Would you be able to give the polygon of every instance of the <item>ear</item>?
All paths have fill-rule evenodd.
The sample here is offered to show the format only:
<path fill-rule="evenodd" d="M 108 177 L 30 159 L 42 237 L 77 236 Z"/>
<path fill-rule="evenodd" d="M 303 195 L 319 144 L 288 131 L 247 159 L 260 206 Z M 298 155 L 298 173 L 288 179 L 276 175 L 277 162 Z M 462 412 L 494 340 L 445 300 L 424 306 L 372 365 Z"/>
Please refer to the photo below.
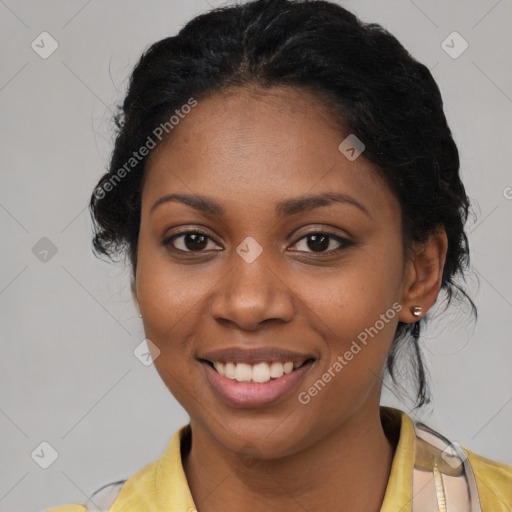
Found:
<path fill-rule="evenodd" d="M 400 313 L 399 320 L 405 323 L 414 323 L 421 317 L 416 317 L 411 313 L 410 306 L 422 306 L 421 316 L 425 315 L 435 302 L 441 288 L 442 277 L 446 256 L 448 244 L 445 228 L 441 225 L 429 238 L 425 243 L 415 243 L 405 264 L 404 279 L 402 291 L 402 302 L 403 308 Z"/>
<path fill-rule="evenodd" d="M 134 277 L 132 277 L 131 282 L 131 291 L 135 307 L 139 315 L 141 314 L 140 305 L 138 299 L 136 288 L 136 282 Z"/>

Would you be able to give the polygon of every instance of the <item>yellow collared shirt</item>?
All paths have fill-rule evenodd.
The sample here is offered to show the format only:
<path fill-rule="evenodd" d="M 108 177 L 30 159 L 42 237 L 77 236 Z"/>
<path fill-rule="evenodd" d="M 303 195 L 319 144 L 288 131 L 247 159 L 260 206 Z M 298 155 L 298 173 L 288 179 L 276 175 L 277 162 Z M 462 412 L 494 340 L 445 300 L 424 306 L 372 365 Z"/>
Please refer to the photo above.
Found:
<path fill-rule="evenodd" d="M 109 512 L 195 512 L 196 508 L 189 488 L 182 464 L 180 447 L 183 440 L 189 433 L 190 425 L 185 425 L 175 432 L 161 458 L 149 464 L 126 481 Z M 414 426 L 410 417 L 402 411 L 386 407 L 381 407 L 381 414 L 385 421 L 395 422 L 401 431 L 393 461 L 381 512 L 411 512 L 412 494 L 412 478 L 415 456 L 415 440 Z M 465 449 L 474 473 L 478 489 L 482 512 L 512 512 L 512 467 L 484 458 Z M 87 506 L 75 504 L 51 508 L 46 512 L 87 512 Z"/>

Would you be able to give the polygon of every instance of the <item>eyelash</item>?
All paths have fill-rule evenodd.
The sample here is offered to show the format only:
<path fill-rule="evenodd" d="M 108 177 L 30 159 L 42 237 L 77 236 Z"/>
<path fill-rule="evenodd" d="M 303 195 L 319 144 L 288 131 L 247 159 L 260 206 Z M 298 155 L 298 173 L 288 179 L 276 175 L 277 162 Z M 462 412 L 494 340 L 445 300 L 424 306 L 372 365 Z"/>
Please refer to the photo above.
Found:
<path fill-rule="evenodd" d="M 347 239 L 326 231 L 318 230 L 316 231 L 310 231 L 297 240 L 293 245 L 297 244 L 300 241 L 312 235 L 325 235 L 341 244 L 337 248 L 321 252 L 307 251 L 296 251 L 299 252 L 305 252 L 311 254 L 320 255 L 331 254 L 338 251 L 355 245 L 355 243 Z M 195 253 L 199 254 L 207 251 L 201 250 L 195 251 L 178 249 L 172 246 L 173 241 L 188 234 L 197 234 L 206 237 L 207 239 L 215 242 L 208 234 L 199 230 L 185 230 L 167 237 L 162 241 L 162 245 L 169 247 L 176 252 L 187 253 Z"/>

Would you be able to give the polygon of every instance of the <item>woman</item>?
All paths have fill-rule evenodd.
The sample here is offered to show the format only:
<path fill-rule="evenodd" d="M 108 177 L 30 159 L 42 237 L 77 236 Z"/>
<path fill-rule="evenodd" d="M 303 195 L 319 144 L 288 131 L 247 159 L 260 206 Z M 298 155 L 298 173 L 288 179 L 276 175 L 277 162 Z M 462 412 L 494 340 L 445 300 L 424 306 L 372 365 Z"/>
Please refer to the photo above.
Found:
<path fill-rule="evenodd" d="M 335 3 L 263 0 L 215 10 L 191 20 L 176 36 L 157 42 L 144 54 L 134 70 L 118 122 L 118 133 L 109 171 L 100 180 L 91 199 L 97 254 L 112 255 L 127 251 L 133 272 L 132 289 L 156 368 L 168 388 L 190 416 L 190 423 L 174 433 L 163 456 L 127 480 L 104 487 L 85 505 L 66 505 L 58 511 L 108 510 L 112 512 L 217 511 L 233 510 L 270 511 L 510 511 L 512 507 L 512 467 L 478 456 L 412 420 L 403 411 L 379 406 L 385 370 L 395 379 L 397 363 L 409 349 L 415 358 L 417 407 L 427 404 L 429 396 L 419 343 L 421 324 L 440 294 L 469 296 L 454 283 L 470 263 L 465 228 L 469 202 L 459 175 L 459 156 L 444 114 L 439 89 L 427 68 L 413 59 L 394 37 L 377 24 L 365 24 Z"/>

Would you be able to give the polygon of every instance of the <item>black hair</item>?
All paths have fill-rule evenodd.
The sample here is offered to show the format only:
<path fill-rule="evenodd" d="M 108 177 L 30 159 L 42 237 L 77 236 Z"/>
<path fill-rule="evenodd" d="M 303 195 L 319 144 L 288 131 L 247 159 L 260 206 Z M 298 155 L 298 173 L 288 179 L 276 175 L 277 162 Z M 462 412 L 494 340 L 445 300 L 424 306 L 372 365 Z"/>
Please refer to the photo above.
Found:
<path fill-rule="evenodd" d="M 96 255 L 114 256 L 123 253 L 129 257 L 134 277 L 136 273 L 142 187 L 147 156 L 133 158 L 133 153 L 147 144 L 156 127 L 164 125 L 185 104 L 230 87 L 257 87 L 290 86 L 309 91 L 324 102 L 347 133 L 355 134 L 366 146 L 362 157 L 373 164 L 401 204 L 404 247 L 424 241 L 441 226 L 446 230 L 448 245 L 441 286 L 447 295 L 447 307 L 454 296 L 467 298 L 476 317 L 476 306 L 456 280 L 469 265 L 469 246 L 464 230 L 470 203 L 459 175 L 459 155 L 444 113 L 441 93 L 428 68 L 413 58 L 392 34 L 376 23 L 363 23 L 356 16 L 335 3 L 310 0 L 258 0 L 211 10 L 192 19 L 176 35 L 156 42 L 145 51 L 133 70 L 126 96 L 115 117 L 117 128 L 115 144 L 108 171 L 100 179 L 90 200 L 94 229 L 93 249 Z M 400 351 L 412 344 L 413 368 L 416 375 L 416 406 L 420 407 L 430 401 L 427 376 L 416 334 L 420 325 L 399 322 L 394 341 L 386 362 L 386 370 L 397 385 L 395 365 Z"/>

